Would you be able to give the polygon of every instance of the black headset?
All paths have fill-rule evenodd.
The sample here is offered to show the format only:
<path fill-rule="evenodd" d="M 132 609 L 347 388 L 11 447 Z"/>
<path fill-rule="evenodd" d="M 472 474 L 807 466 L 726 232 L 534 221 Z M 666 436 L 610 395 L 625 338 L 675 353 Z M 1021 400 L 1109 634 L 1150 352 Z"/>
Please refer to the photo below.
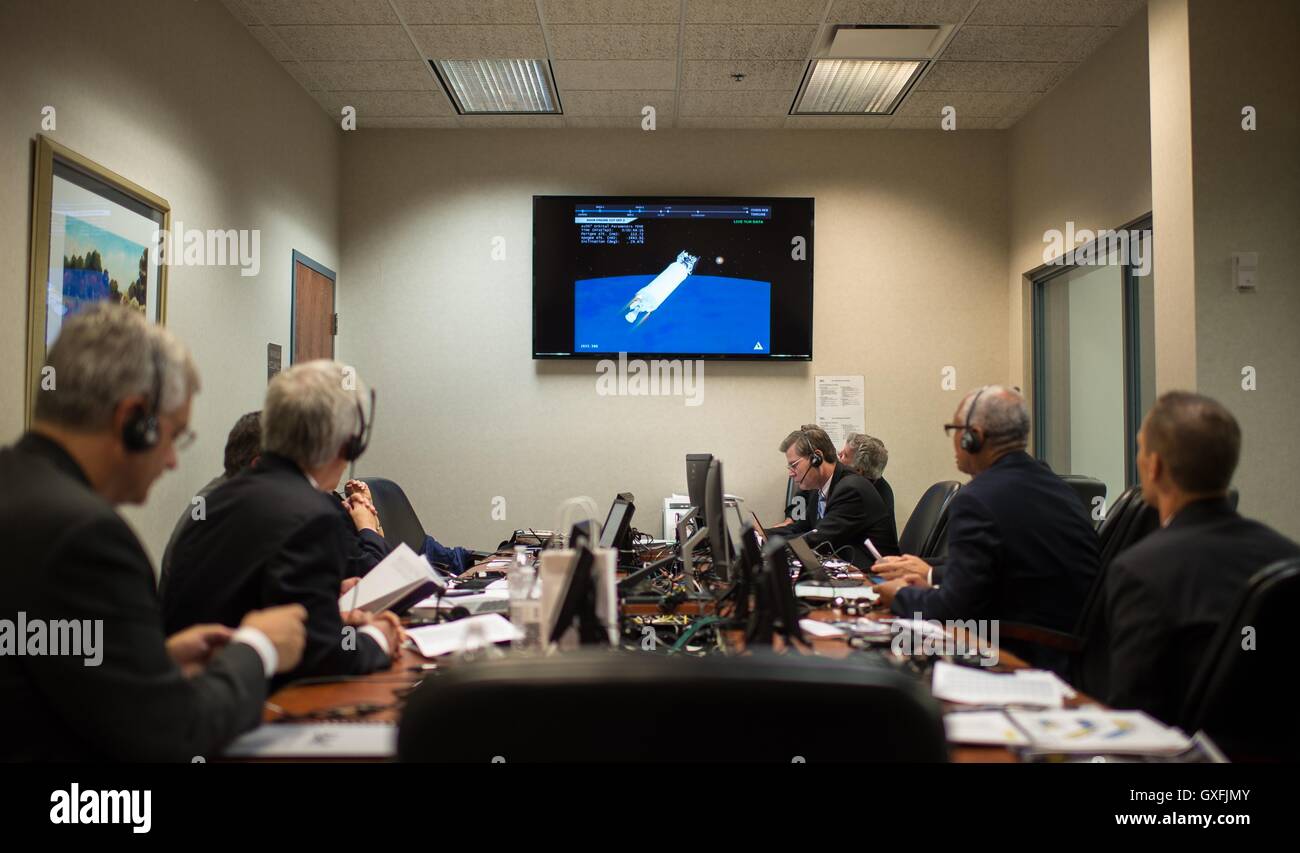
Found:
<path fill-rule="evenodd" d="M 801 487 L 804 480 L 811 469 L 815 467 L 820 467 L 824 462 L 824 458 L 814 444 L 806 430 L 801 427 L 799 432 L 812 450 L 812 454 L 809 458 L 809 467 L 801 478 L 797 481 Z"/>
<path fill-rule="evenodd" d="M 983 392 L 984 388 L 980 388 L 977 392 L 967 413 L 960 439 L 960 447 L 965 451 L 972 454 L 978 453 L 984 445 L 984 437 L 975 433 L 970 425 L 979 399 Z"/>
<path fill-rule="evenodd" d="M 342 454 L 344 459 L 350 462 L 356 461 L 368 448 L 373 427 L 375 403 L 375 392 L 373 387 L 370 391 L 370 419 L 367 418 L 360 400 L 356 401 L 359 423 L 358 432 L 350 437 L 343 448 Z"/>
<path fill-rule="evenodd" d="M 163 365 L 159 349 L 156 344 L 152 349 L 152 358 L 154 375 L 151 396 L 146 404 L 135 407 L 128 415 L 122 427 L 122 441 L 127 451 L 134 453 L 144 452 L 153 449 L 159 444 L 161 436 L 158 417 L 161 400 L 163 375 Z"/>

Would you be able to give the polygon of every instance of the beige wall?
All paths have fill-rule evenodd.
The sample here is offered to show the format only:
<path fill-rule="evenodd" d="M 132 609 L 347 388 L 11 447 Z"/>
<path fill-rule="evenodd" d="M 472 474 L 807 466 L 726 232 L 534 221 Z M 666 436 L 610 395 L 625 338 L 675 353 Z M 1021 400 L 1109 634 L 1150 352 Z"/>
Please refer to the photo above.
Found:
<path fill-rule="evenodd" d="M 859 373 L 866 376 L 867 429 L 886 441 L 901 523 L 930 482 L 957 476 L 940 425 L 951 416 L 960 394 L 941 390 L 941 369 L 954 366 L 960 388 L 1007 379 L 1006 174 L 1003 134 L 922 132 L 501 131 L 358 131 L 344 139 L 343 244 L 340 350 L 379 391 L 375 440 L 359 470 L 401 480 L 430 532 L 452 542 L 491 546 L 517 525 L 554 525 L 561 499 L 584 493 L 605 508 L 617 490 L 630 490 L 638 497 L 637 527 L 658 534 L 662 498 L 684 488 L 684 455 L 711 451 L 723 459 L 727 490 L 747 498 L 765 521 L 775 521 L 784 493 L 783 458 L 775 447 L 790 429 L 814 418 L 813 375 Z M 801 195 L 816 197 L 815 362 L 807 364 L 706 363 L 703 405 L 688 408 L 681 397 L 599 397 L 594 362 L 536 362 L 531 359 L 531 195 L 586 193 Z M 494 496 L 506 498 L 506 520 L 490 517 Z M 505 237 L 506 259 L 491 260 L 493 237 Z"/>
<path fill-rule="evenodd" d="M 1151 211 L 1151 170 L 1146 18 L 1139 13 L 1125 25 L 1009 131 L 1009 177 L 1010 183 L 1009 356 L 1013 381 L 1028 389 L 1032 375 L 1029 294 L 1025 274 L 1043 264 L 1044 232 L 1054 228 L 1064 232 L 1069 220 L 1079 229 L 1118 228 Z"/>
<path fill-rule="evenodd" d="M 1256 0 L 1250 3 L 1196 0 L 1189 5 L 1193 166 L 1194 170 L 1196 383 L 1199 390 L 1226 403 L 1239 418 L 1244 434 L 1243 460 L 1236 479 L 1243 512 L 1267 522 L 1293 538 L 1300 539 L 1300 506 L 1295 485 L 1300 459 L 1295 433 L 1300 419 L 1300 382 L 1295 378 L 1300 356 L 1300 124 L 1296 114 L 1300 99 L 1300 5 L 1290 0 Z M 1231 256 L 1235 252 L 1259 252 L 1259 285 L 1256 293 L 1239 293 L 1232 287 Z M 1249 104 L 1258 111 L 1258 130 L 1242 130 L 1242 109 Z M 1255 368 L 1257 390 L 1243 390 L 1242 369 Z"/>
<path fill-rule="evenodd" d="M 236 267 L 173 267 L 169 273 L 168 324 L 193 348 L 205 387 L 195 404 L 193 423 L 200 438 L 182 458 L 180 468 L 155 485 L 147 508 L 126 513 L 156 558 L 192 492 L 220 471 L 225 435 L 239 414 L 259 407 L 265 388 L 267 342 L 289 344 L 291 250 L 298 249 L 333 267 L 338 264 L 339 135 L 317 104 L 280 67 L 219 2 L 155 0 L 118 3 L 25 0 L 5 3 L 0 32 L 0 199 L 0 267 L 8 272 L 0 294 L 0 400 L 0 442 L 9 443 L 23 428 L 32 146 L 45 104 L 56 107 L 57 129 L 48 136 L 164 197 L 186 228 L 261 229 L 261 273 L 243 278 Z"/>

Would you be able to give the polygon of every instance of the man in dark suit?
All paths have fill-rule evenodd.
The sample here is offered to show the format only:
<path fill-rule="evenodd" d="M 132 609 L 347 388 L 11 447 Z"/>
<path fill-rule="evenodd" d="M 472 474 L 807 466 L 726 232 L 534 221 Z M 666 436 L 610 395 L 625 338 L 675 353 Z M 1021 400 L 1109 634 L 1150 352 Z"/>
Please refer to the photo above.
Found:
<path fill-rule="evenodd" d="M 140 543 L 113 507 L 123 503 L 143 504 L 154 480 L 177 464 L 177 452 L 189 439 L 190 402 L 199 380 L 189 353 L 169 332 L 126 307 L 94 307 L 65 322 L 46 364 L 53 387 L 37 389 L 32 427 L 15 445 L 0 450 L 0 533 L 7 551 L 0 583 L 0 615 L 14 641 L 25 645 L 22 653 L 0 641 L 0 731 L 0 760 L 184 761 L 217 755 L 234 736 L 258 724 L 270 674 L 296 666 L 303 647 L 305 610 L 294 606 L 248 613 L 231 628 L 206 624 L 164 637 L 151 565 Z M 46 642 L 36 645 L 37 630 L 45 633 Z M 46 644 L 59 633 L 64 643 Z"/>
<path fill-rule="evenodd" d="M 787 469 L 798 490 L 785 524 L 769 528 L 767 532 L 787 536 L 803 536 L 814 547 L 825 544 L 838 556 L 862 569 L 873 561 L 863 543 L 868 537 L 882 554 L 898 554 L 897 540 L 892 519 L 878 493 L 866 479 L 838 461 L 834 446 L 829 437 L 819 426 L 808 424 L 791 433 L 781 442 L 780 450 L 786 454 Z"/>
<path fill-rule="evenodd" d="M 361 674 L 384 668 L 400 653 L 402 634 L 397 618 L 389 612 L 372 617 L 360 610 L 341 615 L 339 599 L 357 533 L 347 511 L 332 493 L 349 463 L 360 455 L 368 441 L 367 418 L 354 376 L 340 363 L 322 360 L 297 364 L 276 376 L 268 388 L 262 416 L 262 450 L 255 466 L 220 485 L 207 497 L 206 518 L 187 526 L 176 543 L 170 579 L 163 602 L 164 627 L 175 629 L 198 622 L 234 624 L 250 609 L 291 602 L 302 604 L 308 612 L 306 649 L 301 664 L 285 678 Z"/>
<path fill-rule="evenodd" d="M 1217 401 L 1192 392 L 1169 392 L 1160 397 L 1147 416 L 1138 437 L 1137 465 L 1144 499 L 1157 510 L 1162 527 L 1117 556 L 1105 577 L 1105 618 L 1110 647 L 1110 683 L 1107 701 L 1118 708 L 1139 708 L 1166 722 L 1176 723 L 1188 689 L 1201 664 L 1215 631 L 1237 604 L 1251 575 L 1273 562 L 1300 555 L 1300 546 L 1263 524 L 1243 518 L 1228 504 L 1227 493 L 1240 453 L 1241 431 L 1233 415 Z"/>
<path fill-rule="evenodd" d="M 894 540 L 897 541 L 897 532 L 894 494 L 891 486 L 882 474 L 888 462 L 888 450 L 879 438 L 860 433 L 849 433 L 839 453 L 840 461 L 867 479 L 874 487 L 885 505 L 895 532 Z"/>
<path fill-rule="evenodd" d="M 930 564 L 912 554 L 877 562 L 872 570 L 888 581 L 876 588 L 884 603 L 901 616 L 943 620 L 1001 620 L 1066 631 L 1072 630 L 1098 569 L 1098 540 L 1087 513 L 1077 494 L 1045 465 L 1025 453 L 1030 427 L 1026 401 L 1016 390 L 989 385 L 965 396 L 946 431 L 952 434 L 957 468 L 973 478 L 953 499 L 949 509 L 948 550 L 941 585 L 933 576 Z M 1006 642 L 1007 646 L 1038 665 L 1064 670 L 1064 656 L 1053 651 Z"/>
<path fill-rule="evenodd" d="M 238 419 L 228 435 L 224 451 L 224 472 L 210 481 L 196 493 L 195 498 L 202 498 L 203 513 L 198 512 L 193 500 L 178 520 L 165 549 L 160 569 L 159 596 L 166 599 L 166 587 L 170 577 L 175 544 L 184 530 L 206 516 L 206 503 L 208 496 L 215 488 L 257 462 L 261 446 L 261 411 L 246 413 Z M 355 526 L 357 534 L 349 550 L 346 577 L 362 577 L 393 550 L 383 537 L 382 530 L 368 487 L 361 481 L 353 480 L 346 483 L 347 499 L 334 494 L 344 506 Z"/>
<path fill-rule="evenodd" d="M 223 472 L 212 479 L 196 492 L 194 497 L 203 499 L 204 505 L 208 495 L 219 485 L 251 465 L 256 460 L 260 447 L 260 412 L 250 412 L 240 417 L 228 434 L 224 450 Z M 184 527 L 196 520 L 196 504 L 192 500 L 177 521 L 164 551 L 160 566 L 159 593 L 163 595 L 170 573 L 172 552 L 176 541 Z"/>

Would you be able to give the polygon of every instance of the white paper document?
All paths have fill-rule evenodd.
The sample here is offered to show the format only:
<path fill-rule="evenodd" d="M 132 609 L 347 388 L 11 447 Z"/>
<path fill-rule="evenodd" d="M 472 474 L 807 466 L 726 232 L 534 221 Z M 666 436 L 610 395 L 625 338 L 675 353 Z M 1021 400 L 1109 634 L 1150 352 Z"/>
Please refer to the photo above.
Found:
<path fill-rule="evenodd" d="M 390 758 L 396 754 L 397 726 L 391 723 L 282 723 L 264 724 L 234 740 L 223 754 L 227 757 L 262 758 Z"/>
<path fill-rule="evenodd" d="M 815 422 L 825 430 L 833 444 L 839 449 L 847 436 L 850 432 L 865 433 L 864 375 L 817 375 L 815 379 L 815 393 L 816 397 Z"/>
<path fill-rule="evenodd" d="M 1192 743 L 1180 730 L 1167 727 L 1142 712 L 1136 711 L 1112 711 L 1093 708 L 1045 712 L 1007 711 L 1008 717 L 1028 735 L 1034 747 L 1042 751 L 1097 754 L 1177 754 L 1189 748 Z"/>
<path fill-rule="evenodd" d="M 421 655 L 431 658 L 451 653 L 464 648 L 471 631 L 479 631 L 479 642 L 485 645 L 513 641 L 523 637 L 522 632 L 497 612 L 463 618 L 449 623 L 413 628 L 406 633 Z"/>
<path fill-rule="evenodd" d="M 847 600 L 863 599 L 874 602 L 878 599 L 878 595 L 868 586 L 849 586 L 833 587 L 810 583 L 804 583 L 795 585 L 795 594 L 796 598 L 825 599 L 843 598 Z"/>
<path fill-rule="evenodd" d="M 1027 705 L 1048 708 L 1062 708 L 1064 699 L 1073 693 L 1053 673 L 1040 670 L 1020 670 L 1010 673 L 998 673 L 937 661 L 934 666 L 931 693 L 938 699 L 965 704 L 988 705 Z"/>
<path fill-rule="evenodd" d="M 1022 731 L 1013 724 L 1003 711 L 965 711 L 949 713 L 943 717 L 947 739 L 950 743 L 985 745 L 1027 745 L 1029 740 Z"/>
<path fill-rule="evenodd" d="M 800 627 L 805 633 L 811 637 L 840 637 L 845 635 L 844 630 L 828 623 L 812 619 L 801 619 L 799 623 Z"/>
<path fill-rule="evenodd" d="M 403 542 L 370 571 L 351 589 L 339 597 L 339 609 L 345 612 L 356 609 L 377 613 L 391 608 L 400 601 L 427 584 L 442 586 L 441 582 L 426 559 L 417 555 Z"/>

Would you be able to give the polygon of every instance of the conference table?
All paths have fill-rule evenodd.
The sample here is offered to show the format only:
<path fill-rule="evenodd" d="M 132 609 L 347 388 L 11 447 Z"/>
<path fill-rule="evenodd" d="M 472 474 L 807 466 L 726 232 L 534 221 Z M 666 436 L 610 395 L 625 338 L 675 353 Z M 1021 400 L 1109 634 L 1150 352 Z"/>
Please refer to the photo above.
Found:
<path fill-rule="evenodd" d="M 349 722 L 398 722 L 402 698 L 427 675 L 443 668 L 456 666 L 457 662 L 449 656 L 430 661 L 408 647 L 388 670 L 334 682 L 287 685 L 269 698 L 263 721 L 268 723 L 334 709 L 343 711 L 337 723 L 345 726 Z M 960 745 L 950 745 L 950 760 L 963 763 L 1013 763 L 1019 761 L 1016 753 L 1008 747 Z M 807 647 L 790 653 L 809 653 L 835 658 L 845 658 L 856 652 L 845 637 L 812 637 Z M 1010 671 L 1028 667 L 1025 662 L 1011 653 L 1001 649 L 996 671 Z M 710 615 L 712 602 L 684 602 L 675 612 L 687 615 Z M 743 653 L 743 638 L 739 632 L 724 632 L 723 642 L 726 653 Z M 650 615 L 659 612 L 654 604 L 627 604 L 623 609 L 625 616 Z M 829 605 L 816 608 L 805 617 L 823 622 L 837 617 Z M 1067 708 L 1096 702 L 1086 695 L 1079 694 L 1065 702 Z M 782 641 L 778 636 L 773 645 L 781 651 Z M 945 711 L 957 707 L 942 702 Z M 886 612 L 875 613 L 878 618 L 888 616 Z"/>

